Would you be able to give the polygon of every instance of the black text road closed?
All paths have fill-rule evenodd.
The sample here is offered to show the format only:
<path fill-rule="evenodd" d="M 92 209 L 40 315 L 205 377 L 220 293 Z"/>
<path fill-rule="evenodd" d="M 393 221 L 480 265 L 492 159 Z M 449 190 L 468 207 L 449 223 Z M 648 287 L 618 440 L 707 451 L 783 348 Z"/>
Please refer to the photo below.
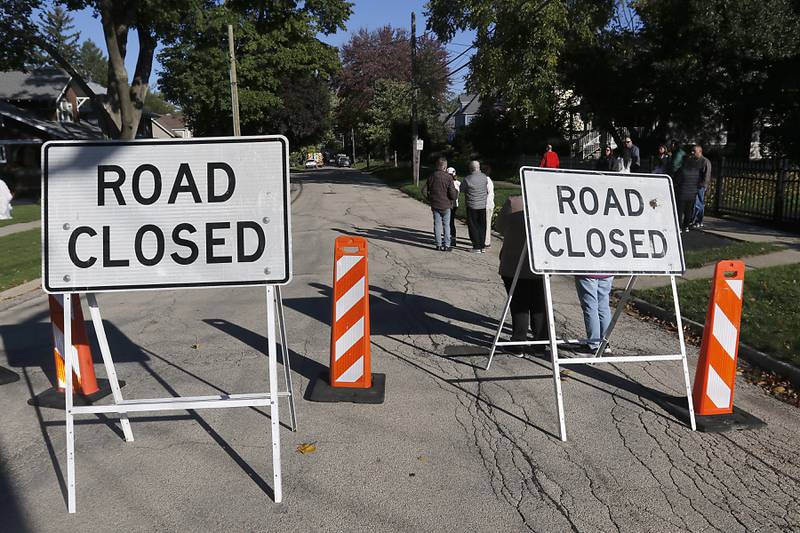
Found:
<path fill-rule="evenodd" d="M 169 141 L 91 142 L 50 142 L 43 146 L 43 285 L 48 292 L 120 290 L 281 283 L 287 283 L 291 274 L 287 140 L 275 136 Z"/>
<path fill-rule="evenodd" d="M 523 167 L 520 172 L 525 204 L 531 266 L 534 271 L 542 273 L 654 274 L 665 275 L 682 273 L 685 269 L 670 177 L 661 175 L 604 173 Z"/>

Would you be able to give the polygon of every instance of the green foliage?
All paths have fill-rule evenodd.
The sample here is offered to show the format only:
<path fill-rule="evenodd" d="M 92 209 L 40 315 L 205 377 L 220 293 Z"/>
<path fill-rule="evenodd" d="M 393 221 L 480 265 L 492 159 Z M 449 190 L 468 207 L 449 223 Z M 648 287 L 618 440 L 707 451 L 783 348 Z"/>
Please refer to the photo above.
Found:
<path fill-rule="evenodd" d="M 83 76 L 86 81 L 91 81 L 106 86 L 108 82 L 108 61 L 102 50 L 90 39 L 83 42 L 79 52 L 76 67 Z"/>
<path fill-rule="evenodd" d="M 364 133 L 365 149 L 397 150 L 401 155 L 410 154 L 410 107 L 412 84 L 410 34 L 404 29 L 387 26 L 371 31 L 362 29 L 355 33 L 342 48 L 342 68 L 336 78 L 338 96 L 337 117 L 339 127 L 343 129 L 355 128 Z M 447 85 L 446 51 L 442 43 L 427 34 L 417 39 L 417 67 L 418 113 L 420 124 L 420 137 L 430 144 L 443 141 L 445 133 L 437 115 L 446 107 Z M 406 87 L 407 95 L 401 94 L 400 87 Z"/>
<path fill-rule="evenodd" d="M 40 5 L 40 0 L 2 0 L 0 4 L 0 35 L 2 35 L 2 46 L 0 46 L 0 71 L 7 70 L 21 70 L 35 61 L 32 53 L 34 49 L 31 45 L 31 37 L 39 32 L 33 21 L 32 12 Z"/>
<path fill-rule="evenodd" d="M 429 27 L 443 40 L 451 39 L 457 30 L 474 29 L 477 51 L 471 63 L 469 84 L 487 100 L 499 101 L 521 117 L 517 124 L 555 124 L 566 134 L 565 114 L 569 109 L 620 139 L 625 128 L 635 133 L 644 150 L 670 136 L 701 140 L 715 140 L 724 129 L 738 156 L 747 156 L 754 127 L 763 123 L 766 147 L 775 155 L 800 154 L 800 137 L 796 133 L 800 110 L 798 95 L 800 88 L 800 4 L 793 0 L 568 0 L 554 1 L 430 0 L 429 5 Z"/>
<path fill-rule="evenodd" d="M 45 41 L 54 46 L 65 59 L 73 64 L 77 64 L 79 57 L 78 43 L 81 32 L 75 31 L 74 18 L 63 8 L 57 4 L 52 6 L 40 16 L 41 34 Z M 59 66 L 54 60 L 45 54 L 40 56 L 40 66 Z"/>
<path fill-rule="evenodd" d="M 185 17 L 176 36 L 168 41 L 158 56 L 164 68 L 159 86 L 165 97 L 180 106 L 197 135 L 230 134 L 232 129 L 227 34 L 227 25 L 232 24 L 234 28 L 239 93 L 241 129 L 244 134 L 281 133 L 287 135 L 293 145 L 314 143 L 323 138 L 329 126 L 330 104 L 330 81 L 339 64 L 336 50 L 316 38 L 317 32 L 331 32 L 342 26 L 350 12 L 350 4 L 342 0 L 320 0 L 299 5 L 291 2 L 267 9 L 269 3 L 233 2 L 198 9 Z"/>
<path fill-rule="evenodd" d="M 147 111 L 161 115 L 174 113 L 178 110 L 174 105 L 166 101 L 162 94 L 156 91 L 149 91 L 145 98 L 144 109 Z"/>
<path fill-rule="evenodd" d="M 365 124 L 362 131 L 368 143 L 373 146 L 386 146 L 390 144 L 394 127 L 398 123 L 408 121 L 411 102 L 411 87 L 409 83 L 405 82 L 380 79 L 376 84 L 371 104 L 367 111 Z"/>

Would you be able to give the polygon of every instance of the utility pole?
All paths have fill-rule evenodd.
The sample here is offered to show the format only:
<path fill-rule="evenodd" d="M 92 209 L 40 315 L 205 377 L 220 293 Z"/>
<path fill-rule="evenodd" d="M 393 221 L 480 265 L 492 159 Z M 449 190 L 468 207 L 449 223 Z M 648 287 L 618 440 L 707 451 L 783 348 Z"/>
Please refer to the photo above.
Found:
<path fill-rule="evenodd" d="M 239 112 L 238 87 L 234 46 L 233 27 L 229 23 L 228 28 L 228 43 L 229 51 L 230 73 L 231 99 L 233 127 L 233 132 L 234 136 L 241 136 Z"/>
<path fill-rule="evenodd" d="M 412 156 L 413 178 L 414 185 L 419 185 L 419 154 L 417 150 L 418 132 L 417 101 L 417 72 L 416 49 L 417 45 L 416 38 L 416 14 L 412 10 L 411 17 L 411 59 L 412 77 L 411 81 L 412 89 L 412 107 L 411 111 L 412 135 Z"/>
<path fill-rule="evenodd" d="M 351 163 L 354 167 L 356 162 L 355 139 L 354 132 L 354 128 L 351 127 L 351 133 L 352 153 L 352 161 Z"/>

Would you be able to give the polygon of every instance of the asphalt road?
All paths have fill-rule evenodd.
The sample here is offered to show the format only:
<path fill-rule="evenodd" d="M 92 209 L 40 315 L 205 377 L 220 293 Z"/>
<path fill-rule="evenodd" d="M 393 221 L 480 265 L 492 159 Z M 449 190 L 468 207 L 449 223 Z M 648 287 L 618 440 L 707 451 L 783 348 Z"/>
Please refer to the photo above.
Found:
<path fill-rule="evenodd" d="M 0 531 L 657 531 L 786 531 L 800 529 L 800 412 L 742 381 L 737 383 L 736 404 L 768 422 L 767 428 L 723 434 L 695 433 L 653 401 L 652 389 L 677 395 L 683 386 L 680 367 L 674 363 L 580 367 L 563 383 L 569 442 L 559 442 L 552 379 L 545 360 L 498 355 L 489 373 L 482 370 L 486 357 L 463 355 L 489 343 L 503 300 L 495 242 L 491 254 L 441 253 L 432 250 L 430 212 L 425 206 L 353 170 L 322 170 L 293 176 L 294 281 L 284 291 L 300 424 L 299 432 L 282 431 L 284 504 L 270 500 L 272 476 L 267 409 L 236 409 L 132 416 L 135 443 L 124 443 L 113 419 L 82 417 L 76 428 L 78 514 L 69 517 L 64 502 L 65 437 L 62 412 L 29 407 L 25 400 L 49 386 L 50 330 L 45 297 L 38 291 L 0 305 L 0 363 L 22 373 L 21 381 L 0 388 Z M 259 288 L 104 294 L 100 299 L 126 398 L 266 390 L 264 291 Z M 327 365 L 333 240 L 339 234 L 363 235 L 369 239 L 373 370 L 387 374 L 386 402 L 381 405 L 319 404 L 301 399 L 310 381 Z M 670 352 L 678 348 L 676 334 L 624 314 L 613 345 L 619 353 Z M 580 311 L 571 279 L 560 278 L 555 285 L 558 326 L 569 337 L 582 334 Z M 304 455 L 294 451 L 302 443 L 315 443 L 316 452 Z M 692 372 L 697 349 L 690 347 Z M 283 402 L 282 421 L 289 418 Z"/>

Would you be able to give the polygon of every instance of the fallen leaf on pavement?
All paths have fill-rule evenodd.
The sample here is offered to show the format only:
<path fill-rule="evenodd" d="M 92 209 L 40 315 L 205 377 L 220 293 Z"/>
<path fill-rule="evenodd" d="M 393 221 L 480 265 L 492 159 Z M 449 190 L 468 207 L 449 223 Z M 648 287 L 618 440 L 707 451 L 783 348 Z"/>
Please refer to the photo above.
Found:
<path fill-rule="evenodd" d="M 316 449 L 315 443 L 301 443 L 296 449 L 297 452 L 301 454 L 308 454 L 313 453 L 317 450 Z"/>

